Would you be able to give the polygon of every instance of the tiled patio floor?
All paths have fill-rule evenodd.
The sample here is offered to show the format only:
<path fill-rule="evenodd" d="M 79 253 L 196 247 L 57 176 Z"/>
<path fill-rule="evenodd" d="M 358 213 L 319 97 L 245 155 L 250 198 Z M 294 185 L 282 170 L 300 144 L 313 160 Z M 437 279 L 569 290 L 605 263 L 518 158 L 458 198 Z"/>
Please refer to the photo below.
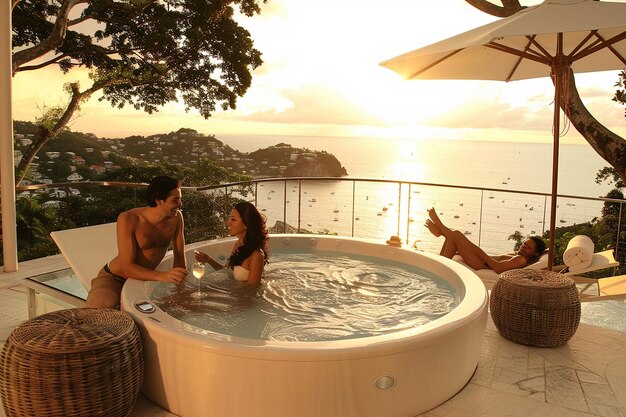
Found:
<path fill-rule="evenodd" d="M 626 333 L 582 324 L 572 339 L 560 348 L 534 348 L 514 343 L 502 338 L 493 324 L 489 319 L 478 369 L 468 385 L 453 398 L 422 416 L 435 417 L 579 417 L 587 416 L 626 417 Z M 28 318 L 26 295 L 26 289 L 20 285 L 20 278 L 37 274 L 38 268 L 50 268 L 50 264 L 58 263 L 62 269 L 64 260 L 52 257 L 43 262 L 20 264 L 20 272 L 0 274 L 0 338 L 2 345 L 14 327 Z M 132 417 L 161 417 L 174 415 L 159 408 L 144 397 L 139 398 Z M 4 411 L 0 409 L 0 417 L 5 417 Z"/>

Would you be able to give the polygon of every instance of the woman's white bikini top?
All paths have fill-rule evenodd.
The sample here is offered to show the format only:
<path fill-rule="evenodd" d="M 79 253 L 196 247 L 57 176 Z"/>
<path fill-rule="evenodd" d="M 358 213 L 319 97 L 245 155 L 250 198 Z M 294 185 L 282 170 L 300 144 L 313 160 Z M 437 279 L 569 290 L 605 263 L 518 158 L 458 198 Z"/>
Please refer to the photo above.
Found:
<path fill-rule="evenodd" d="M 234 278 L 238 281 L 247 281 L 248 279 L 249 271 L 240 265 L 237 265 L 233 267 L 233 272 Z"/>

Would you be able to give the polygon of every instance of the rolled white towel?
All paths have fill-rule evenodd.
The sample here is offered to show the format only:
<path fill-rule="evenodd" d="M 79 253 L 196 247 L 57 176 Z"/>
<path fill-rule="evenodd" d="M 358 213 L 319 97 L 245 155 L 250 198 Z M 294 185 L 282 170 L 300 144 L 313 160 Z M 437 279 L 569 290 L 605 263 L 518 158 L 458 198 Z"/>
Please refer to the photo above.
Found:
<path fill-rule="evenodd" d="M 594 243 L 587 235 L 577 235 L 570 240 L 563 255 L 563 260 L 566 266 L 568 266 L 570 270 L 574 272 L 588 267 L 592 263 L 594 251 Z"/>

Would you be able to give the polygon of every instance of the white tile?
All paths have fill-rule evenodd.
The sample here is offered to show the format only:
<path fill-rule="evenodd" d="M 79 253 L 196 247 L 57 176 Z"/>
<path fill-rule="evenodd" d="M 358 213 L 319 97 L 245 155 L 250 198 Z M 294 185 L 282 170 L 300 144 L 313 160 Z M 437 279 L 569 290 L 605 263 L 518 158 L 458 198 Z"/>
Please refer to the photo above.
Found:
<path fill-rule="evenodd" d="M 571 368 L 559 367 L 546 368 L 546 402 L 574 410 L 586 412 L 588 409 L 583 392 L 578 380 L 575 370 Z"/>
<path fill-rule="evenodd" d="M 600 384 L 580 383 L 587 402 L 589 406 L 594 405 L 602 405 L 618 407 L 620 405 L 615 396 L 609 384 Z"/>
<path fill-rule="evenodd" d="M 607 364 L 606 374 L 607 380 L 620 406 L 621 407 L 626 408 L 626 356 Z M 625 417 L 626 413 L 624 413 Z"/>

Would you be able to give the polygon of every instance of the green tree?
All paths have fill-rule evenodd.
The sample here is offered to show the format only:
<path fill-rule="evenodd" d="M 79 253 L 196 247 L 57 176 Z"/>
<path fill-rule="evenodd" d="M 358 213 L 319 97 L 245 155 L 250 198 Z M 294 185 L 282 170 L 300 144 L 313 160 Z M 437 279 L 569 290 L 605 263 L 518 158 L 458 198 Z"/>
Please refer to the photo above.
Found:
<path fill-rule="evenodd" d="M 90 69 L 91 84 L 83 89 L 76 81 L 65 86 L 70 99 L 66 105 L 48 108 L 37 121 L 39 128 L 38 133 L 17 167 L 16 183 L 20 183 L 29 165 L 41 147 L 60 133 L 79 109 L 81 104 L 97 92 L 113 106 L 121 108 L 128 104 L 150 114 L 168 102 L 182 100 L 188 109 L 196 108 L 206 119 L 218 108 L 235 108 L 238 97 L 242 97 L 251 84 L 251 71 L 262 63 L 260 52 L 254 48 L 250 33 L 236 23 L 234 5 L 243 14 L 250 16 L 260 12 L 259 0 L 78 0 L 12 0 L 13 44 L 13 75 L 54 65 L 64 72 L 78 66 Z M 82 28 L 89 27 L 84 23 L 92 23 L 93 31 L 77 30 L 78 24 Z M 70 13 L 81 15 L 70 20 Z"/>
<path fill-rule="evenodd" d="M 25 260 L 48 255 L 56 252 L 56 247 L 49 235 L 50 231 L 55 229 L 58 225 L 56 213 L 54 207 L 43 206 L 38 196 L 27 196 L 18 198 L 16 202 L 16 214 L 18 257 L 21 261 Z"/>
<path fill-rule="evenodd" d="M 520 232 L 516 230 L 515 232 L 508 237 L 508 240 L 513 240 L 515 243 L 514 247 L 514 251 L 516 251 L 520 248 L 522 244 L 525 239 L 524 235 Z"/>
<path fill-rule="evenodd" d="M 37 197 L 27 196 L 16 199 L 16 218 L 18 242 L 24 247 L 32 246 L 38 238 L 46 236 L 49 232 L 48 225 L 53 223 L 53 215 L 50 208 L 42 206 Z"/>

